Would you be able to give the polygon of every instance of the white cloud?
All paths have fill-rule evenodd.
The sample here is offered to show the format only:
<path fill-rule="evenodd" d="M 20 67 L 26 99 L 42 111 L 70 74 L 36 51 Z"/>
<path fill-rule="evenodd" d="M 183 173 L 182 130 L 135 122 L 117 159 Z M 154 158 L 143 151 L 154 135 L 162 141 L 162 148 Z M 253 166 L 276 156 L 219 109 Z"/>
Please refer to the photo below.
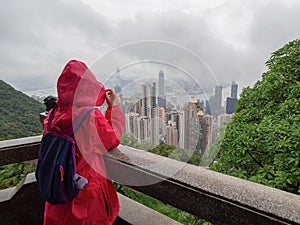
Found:
<path fill-rule="evenodd" d="M 20 1 L 14 0 L 8 1 L 0 0 L 2 6 L 0 10 L 0 28 L 1 32 L 0 41 L 1 79 L 13 81 L 17 79 L 21 80 L 26 78 L 43 77 L 53 81 L 53 85 L 63 66 L 69 59 L 74 58 L 80 59 L 90 64 L 106 52 L 115 47 L 128 42 L 153 39 L 167 41 L 181 45 L 194 51 L 206 61 L 220 80 L 235 81 L 243 85 L 252 84 L 260 78 L 262 73 L 265 69 L 264 64 L 272 52 L 292 39 L 299 38 L 299 31 L 298 27 L 300 4 L 297 0 L 266 0 L 262 1 L 250 0 L 177 0 L 171 1 L 155 0 L 151 1 L 145 0 L 115 1 L 105 0 L 60 0 L 48 1 L 34 0 Z M 179 56 L 169 56 L 175 60 Z"/>

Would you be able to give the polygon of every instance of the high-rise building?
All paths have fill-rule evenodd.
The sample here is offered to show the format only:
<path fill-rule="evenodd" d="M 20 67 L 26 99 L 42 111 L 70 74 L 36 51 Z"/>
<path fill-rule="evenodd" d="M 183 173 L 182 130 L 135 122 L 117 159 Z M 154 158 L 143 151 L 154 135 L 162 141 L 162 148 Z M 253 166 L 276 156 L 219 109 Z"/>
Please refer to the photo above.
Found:
<path fill-rule="evenodd" d="M 177 147 L 179 146 L 178 139 L 179 132 L 178 131 L 176 124 L 176 122 L 169 121 L 166 129 L 166 144 L 171 145 L 173 145 Z"/>
<path fill-rule="evenodd" d="M 137 118 L 137 138 L 139 143 L 150 142 L 149 137 L 150 137 L 149 130 L 149 125 L 150 121 L 148 117 L 142 116 L 138 117 Z"/>
<path fill-rule="evenodd" d="M 137 124 L 137 120 L 139 116 L 139 114 L 138 113 L 130 112 L 129 113 L 125 113 L 125 129 L 124 129 L 126 133 L 134 135 L 134 137 L 138 138 L 137 128 L 138 130 Z"/>
<path fill-rule="evenodd" d="M 216 107 L 221 108 L 222 98 L 222 86 L 216 86 L 215 89 L 215 101 Z"/>
<path fill-rule="evenodd" d="M 159 109 L 160 108 L 156 107 L 152 109 L 152 118 L 151 116 L 149 123 L 150 121 L 150 143 L 154 145 L 158 145 L 160 143 L 159 126 L 159 120 L 160 122 L 159 115 Z"/>
<path fill-rule="evenodd" d="M 201 110 L 202 110 L 199 106 L 199 101 L 194 98 L 192 98 L 184 107 L 184 132 L 185 130 L 184 139 L 184 145 L 183 143 L 184 149 L 196 152 L 198 151 L 197 148 L 199 145 L 199 137 L 201 129 L 200 122 L 197 113 Z"/>
<path fill-rule="evenodd" d="M 231 97 L 228 97 L 226 100 L 226 114 L 233 114 L 235 112 L 235 108 L 237 103 L 237 99 L 238 85 L 234 82 L 232 82 L 231 89 Z"/>
<path fill-rule="evenodd" d="M 122 89 L 121 90 L 121 86 L 117 84 L 116 86 L 115 84 L 114 90 L 116 94 L 120 94 Z"/>
<path fill-rule="evenodd" d="M 178 147 L 182 149 L 184 149 L 185 139 L 186 136 L 185 127 L 186 129 L 185 124 L 185 117 L 184 119 L 185 114 L 184 111 L 180 111 L 178 112 L 179 118 L 179 124 L 178 128 L 179 132 L 179 138 L 178 138 L 179 140 Z"/>
<path fill-rule="evenodd" d="M 237 98 L 228 97 L 226 100 L 226 114 L 233 114 L 235 112 L 235 108 L 237 103 Z"/>
<path fill-rule="evenodd" d="M 153 110 L 156 106 L 156 85 L 157 84 L 153 83 L 152 84 L 147 82 L 146 83 L 142 85 L 142 98 L 141 115 L 143 116 L 147 116 L 147 117 L 151 118 L 153 117 L 152 108 Z"/>
<path fill-rule="evenodd" d="M 171 121 L 172 123 L 175 122 L 176 124 L 177 129 L 179 126 L 179 116 L 178 112 L 176 108 L 174 108 L 170 109 L 166 114 L 165 112 L 165 121 L 167 122 Z"/>
<path fill-rule="evenodd" d="M 222 127 L 224 124 L 230 122 L 233 116 L 233 114 L 222 114 L 218 116 L 218 123 L 217 121 L 218 125 L 218 128 Z"/>
<path fill-rule="evenodd" d="M 231 89 L 231 97 L 233 98 L 237 98 L 238 86 L 235 82 L 232 82 Z"/>
<path fill-rule="evenodd" d="M 165 92 L 164 94 L 164 73 L 161 69 L 159 72 L 159 90 L 158 95 L 160 96 L 164 96 Z"/>
<path fill-rule="evenodd" d="M 211 101 L 207 100 L 205 102 L 205 114 L 208 115 L 212 115 L 210 107 L 210 102 Z"/>
<path fill-rule="evenodd" d="M 168 112 L 167 112 L 165 117 L 167 122 L 166 133 L 166 144 L 175 145 L 173 146 L 179 147 L 179 129 L 178 131 L 179 123 L 179 114 L 175 107 Z"/>
<path fill-rule="evenodd" d="M 158 104 L 161 108 L 162 107 L 166 109 L 166 101 L 165 90 L 164 73 L 161 69 L 159 72 L 158 85 Z"/>
<path fill-rule="evenodd" d="M 159 110 L 159 135 L 160 133 L 161 137 L 164 137 L 166 133 L 166 122 L 165 117 L 166 119 L 166 113 L 164 108 L 160 107 Z"/>
<path fill-rule="evenodd" d="M 131 112 L 128 116 L 128 129 L 125 131 L 131 133 L 137 138 L 140 143 L 144 142 L 148 142 L 154 145 L 158 145 L 160 142 L 160 133 L 162 126 L 160 126 L 160 113 L 162 113 L 157 106 L 156 101 L 156 87 L 155 83 L 146 82 L 146 83 L 142 85 L 142 95 L 140 99 L 139 99 L 133 104 Z"/>
<path fill-rule="evenodd" d="M 201 149 L 201 153 L 202 155 L 205 151 L 209 149 L 212 143 L 212 138 L 213 120 L 213 116 L 209 115 L 205 115 L 203 116 L 202 127 L 203 139 Z"/>
<path fill-rule="evenodd" d="M 216 86 L 215 88 L 215 92 L 214 96 L 211 97 L 209 102 L 210 114 L 210 115 L 214 115 L 212 116 L 216 117 L 220 114 L 224 113 L 224 109 L 221 104 L 222 102 L 222 86 Z"/>

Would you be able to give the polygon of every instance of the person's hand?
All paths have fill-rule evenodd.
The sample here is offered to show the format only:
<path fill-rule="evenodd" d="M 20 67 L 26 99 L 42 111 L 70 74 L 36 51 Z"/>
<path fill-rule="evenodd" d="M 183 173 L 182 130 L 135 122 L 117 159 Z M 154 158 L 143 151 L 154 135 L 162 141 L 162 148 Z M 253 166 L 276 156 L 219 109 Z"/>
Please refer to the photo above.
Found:
<path fill-rule="evenodd" d="M 117 94 L 111 89 L 107 89 L 106 92 L 106 99 L 107 103 L 109 106 L 113 106 L 118 105 L 119 101 L 119 98 Z"/>

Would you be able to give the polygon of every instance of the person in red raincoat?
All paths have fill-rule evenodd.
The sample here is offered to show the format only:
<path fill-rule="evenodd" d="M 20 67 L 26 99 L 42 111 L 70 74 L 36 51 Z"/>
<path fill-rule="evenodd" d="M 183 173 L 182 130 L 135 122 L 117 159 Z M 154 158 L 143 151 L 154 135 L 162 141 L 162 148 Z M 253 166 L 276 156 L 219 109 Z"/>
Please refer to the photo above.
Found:
<path fill-rule="evenodd" d="M 102 84 L 98 82 L 93 74 L 83 62 L 72 60 L 67 63 L 60 76 L 57 83 L 58 98 L 56 111 L 51 124 L 51 129 L 60 132 L 66 132 L 72 122 L 86 107 L 101 106 L 106 99 L 108 107 L 104 116 L 100 110 L 93 110 L 86 119 L 75 134 L 75 138 L 77 151 L 76 160 L 76 172 L 87 179 L 88 183 L 84 189 L 79 191 L 79 194 L 70 202 L 63 204 L 53 205 L 47 202 L 45 203 L 44 220 L 44 225 L 108 225 L 113 223 L 117 216 L 120 208 L 116 191 L 111 181 L 107 177 L 104 161 L 102 156 L 110 149 L 118 147 L 124 126 L 124 115 L 118 105 L 118 97 L 113 90 L 106 90 Z M 44 128 L 47 128 L 48 117 L 44 122 Z"/>

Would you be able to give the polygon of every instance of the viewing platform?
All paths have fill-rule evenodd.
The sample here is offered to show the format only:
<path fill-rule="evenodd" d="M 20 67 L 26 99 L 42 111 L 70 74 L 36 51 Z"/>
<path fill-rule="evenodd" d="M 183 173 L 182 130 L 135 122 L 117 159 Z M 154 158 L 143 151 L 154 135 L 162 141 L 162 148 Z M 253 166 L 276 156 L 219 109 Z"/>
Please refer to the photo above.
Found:
<path fill-rule="evenodd" d="M 147 152 L 129 147 L 120 145 L 118 149 L 114 149 L 105 156 L 106 164 L 110 172 L 111 179 L 130 188 L 148 195 L 214 224 L 243 225 L 260 225 L 300 224 L 300 196 L 262 185 L 219 173 L 197 166 L 187 164 Z M 43 210 L 43 203 L 39 196 L 34 173 L 30 173 L 18 186 L 0 191 L 0 203 L 1 225 L 19 225 L 24 224 L 29 225 L 42 224 Z M 181 224 L 169 218 L 119 194 L 121 209 L 117 224 L 153 225 L 160 224 Z M 0 142 L 0 165 L 3 165 L 37 159 L 38 150 L 40 145 L 41 136 L 32 137 L 10 140 Z M 163 161 L 165 166 L 163 170 L 160 166 L 148 166 L 158 164 Z M 146 180 L 149 184 L 133 186 L 129 184 L 142 183 Z M 176 168 L 182 168 L 171 176 L 170 172 Z"/>

